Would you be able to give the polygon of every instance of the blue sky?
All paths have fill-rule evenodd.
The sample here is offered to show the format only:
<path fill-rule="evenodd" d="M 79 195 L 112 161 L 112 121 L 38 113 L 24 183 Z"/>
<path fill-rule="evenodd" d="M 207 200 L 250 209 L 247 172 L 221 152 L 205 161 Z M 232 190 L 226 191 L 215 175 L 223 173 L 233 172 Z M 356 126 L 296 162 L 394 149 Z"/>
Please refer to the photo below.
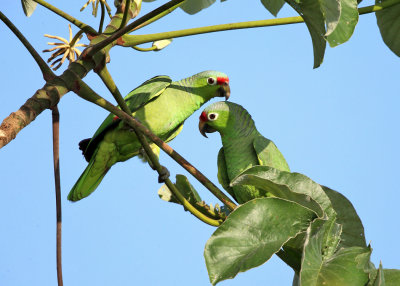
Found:
<path fill-rule="evenodd" d="M 398 84 L 399 58 L 388 49 L 381 39 L 374 15 L 363 15 L 360 19 L 353 36 L 348 43 L 332 49 L 328 47 L 322 67 L 314 70 L 311 40 L 304 24 L 224 32 L 177 39 L 162 52 L 140 53 L 131 49 L 117 47 L 111 50 L 109 69 L 121 92 L 125 94 L 150 77 L 165 74 L 176 80 L 209 69 L 220 70 L 230 75 L 231 101 L 241 104 L 250 112 L 260 132 L 266 137 L 273 140 L 286 158 L 292 170 L 306 175 L 316 181 L 342 193 L 352 202 L 363 222 L 367 240 L 373 247 L 372 261 L 377 265 L 381 259 L 385 268 L 400 268 L 398 256 L 398 164 L 400 160 L 398 123 L 400 118 Z M 135 158 L 114 166 L 96 191 L 88 198 L 73 204 L 65 198 L 86 165 L 77 144 L 80 140 L 91 136 L 108 113 L 70 93 L 62 98 L 59 107 L 61 113 L 60 144 L 63 221 L 63 265 L 65 285 L 209 285 L 203 254 L 204 245 L 215 229 L 202 223 L 178 206 L 161 201 L 158 196 L 157 174 Z M 45 111 L 12 142 L 0 150 L 0 232 L 0 285 L 56 285 L 55 255 L 55 213 L 51 137 L 51 111 Z M 2 42 L 0 62 L 1 97 L 0 120 L 16 110 L 44 84 L 39 69 L 25 49 L 4 25 L 0 23 L 0 35 Z M 208 25 L 272 18 L 258 0 L 244 1 L 231 0 L 211 7 L 193 16 L 176 11 L 140 33 L 159 32 Z M 186 123 L 182 132 L 170 145 L 217 184 L 217 154 L 221 144 L 218 134 L 210 134 L 209 139 L 202 137 L 197 130 L 199 110 Z M 68 36 L 67 22 L 39 7 L 30 19 L 24 16 L 19 1 L 1 1 L 0 8 L 24 34 L 39 52 L 47 48 L 45 34 Z M 240 274 L 233 280 L 224 281 L 219 285 L 291 285 L 292 270 L 275 257 L 262 266 Z M 50 1 L 55 5 L 81 20 L 97 26 L 89 11 L 78 12 L 84 1 Z M 108 99 L 113 99 L 97 77 L 91 72 L 84 80 L 96 91 Z M 188 174 L 164 153 L 160 160 L 173 174 Z M 218 202 L 189 175 L 190 180 L 207 202 Z M 142 15 L 166 1 L 143 3 Z M 289 7 L 284 7 L 279 17 L 296 15 Z M 363 6 L 370 5 L 372 1 L 363 1 Z"/>

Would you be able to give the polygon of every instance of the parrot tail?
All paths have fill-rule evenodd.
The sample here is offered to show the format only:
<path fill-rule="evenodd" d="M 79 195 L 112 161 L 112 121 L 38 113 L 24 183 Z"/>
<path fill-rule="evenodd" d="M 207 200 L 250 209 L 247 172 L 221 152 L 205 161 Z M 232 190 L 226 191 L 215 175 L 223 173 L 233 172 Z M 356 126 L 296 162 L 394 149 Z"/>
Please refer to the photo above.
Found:
<path fill-rule="evenodd" d="M 90 195 L 98 186 L 110 168 L 111 167 L 106 167 L 99 171 L 99 166 L 94 167 L 95 157 L 97 156 L 93 156 L 88 165 L 75 184 L 68 195 L 68 200 L 73 202 L 78 201 Z"/>

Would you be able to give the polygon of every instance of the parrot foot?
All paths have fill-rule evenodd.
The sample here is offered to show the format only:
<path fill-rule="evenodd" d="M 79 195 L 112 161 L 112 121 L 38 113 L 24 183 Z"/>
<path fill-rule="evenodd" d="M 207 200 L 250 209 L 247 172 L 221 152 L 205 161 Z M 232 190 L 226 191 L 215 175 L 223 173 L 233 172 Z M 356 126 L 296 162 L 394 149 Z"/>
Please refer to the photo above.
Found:
<path fill-rule="evenodd" d="M 162 166 L 162 169 L 159 175 L 158 180 L 159 183 L 163 183 L 169 178 L 170 174 L 169 170 L 166 167 Z"/>

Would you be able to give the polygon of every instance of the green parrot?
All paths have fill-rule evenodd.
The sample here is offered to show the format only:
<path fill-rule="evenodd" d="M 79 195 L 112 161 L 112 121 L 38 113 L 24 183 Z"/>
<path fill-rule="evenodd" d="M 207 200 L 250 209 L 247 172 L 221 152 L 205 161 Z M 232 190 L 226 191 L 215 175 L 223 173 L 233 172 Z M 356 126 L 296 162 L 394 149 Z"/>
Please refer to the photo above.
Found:
<path fill-rule="evenodd" d="M 164 141 L 168 142 L 175 138 L 180 132 L 186 119 L 206 102 L 216 96 L 228 99 L 230 95 L 229 79 L 226 74 L 215 71 L 205 71 L 173 83 L 169 76 L 157 76 L 148 80 L 127 95 L 125 100 L 133 115 L 138 120 Z M 89 163 L 84 171 L 67 196 L 70 201 L 77 201 L 90 195 L 97 187 L 112 165 L 126 160 L 141 153 L 141 145 L 133 130 L 116 116 L 110 114 L 103 122 L 92 137 L 81 141 L 78 146 L 82 151 L 85 158 Z M 151 144 L 152 149 L 159 155 L 159 149 L 155 144 Z"/>
<path fill-rule="evenodd" d="M 223 146 L 218 153 L 218 179 L 220 183 L 224 188 L 237 202 L 241 204 L 258 197 L 264 197 L 267 195 L 260 190 L 252 186 L 238 186 L 230 187 L 230 182 L 238 175 L 244 171 L 256 165 L 266 165 L 284 171 L 290 172 L 289 167 L 283 156 L 274 143 L 270 140 L 262 136 L 257 130 L 255 124 L 250 115 L 242 106 L 231 102 L 217 102 L 208 106 L 201 114 L 199 122 L 199 128 L 200 132 L 203 136 L 207 137 L 206 133 L 218 131 L 220 134 Z"/>

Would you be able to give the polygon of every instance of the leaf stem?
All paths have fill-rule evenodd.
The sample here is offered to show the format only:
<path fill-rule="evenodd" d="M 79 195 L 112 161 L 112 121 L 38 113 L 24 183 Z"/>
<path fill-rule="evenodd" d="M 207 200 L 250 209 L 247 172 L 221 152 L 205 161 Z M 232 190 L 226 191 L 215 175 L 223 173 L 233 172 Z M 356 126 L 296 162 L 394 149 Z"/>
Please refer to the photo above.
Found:
<path fill-rule="evenodd" d="M 360 15 L 365 14 L 366 14 L 383 10 L 384 9 L 385 9 L 400 3 L 400 0 L 387 0 L 380 3 L 378 3 L 374 5 L 363 7 L 358 9 Z"/>
<path fill-rule="evenodd" d="M 156 46 L 152 46 L 148 48 L 142 48 L 138 46 L 132 46 L 132 48 L 138 51 L 145 52 L 153 51 L 157 49 L 157 47 Z"/>
<path fill-rule="evenodd" d="M 128 46 L 130 47 L 145 43 L 166 39 L 172 38 L 176 38 L 195 35 L 207 33 L 223 31 L 241 29 L 271 26 L 284 25 L 289 24 L 300 23 L 304 21 L 301 16 L 293 17 L 273 19 L 253 21 L 234 23 L 223 24 L 217 25 L 194 28 L 158 33 L 142 35 L 125 35 L 122 40 L 119 44 L 123 46 Z"/>
<path fill-rule="evenodd" d="M 54 173 L 55 185 L 56 207 L 56 256 L 57 274 L 57 278 L 58 286 L 63 286 L 62 267 L 62 246 L 61 242 L 62 234 L 62 220 L 61 197 L 60 172 L 59 157 L 59 114 L 58 107 L 56 106 L 52 108 L 52 119 L 53 141 L 53 155 Z"/>
<path fill-rule="evenodd" d="M 242 29 L 263 27 L 293 24 L 305 22 L 301 16 L 297 16 L 295 17 L 291 17 L 272 19 L 252 21 L 232 23 L 209 26 L 187 29 L 159 33 L 140 35 L 125 35 L 122 40 L 118 43 L 119 45 L 132 47 L 141 44 L 166 39 L 183 37 L 207 33 L 224 31 Z M 382 10 L 397 4 L 400 3 L 400 0 L 389 0 L 378 4 L 365 7 L 358 9 L 360 14 L 366 14 Z"/>
<path fill-rule="evenodd" d="M 53 12 L 62 17 L 87 33 L 94 36 L 98 34 L 92 27 L 78 20 L 70 15 L 59 9 L 46 2 L 43 0 L 32 0 L 39 4 Z"/>
<path fill-rule="evenodd" d="M 55 77 L 56 76 L 51 70 L 46 63 L 37 52 L 30 43 L 23 35 L 4 14 L 0 11 L 0 18 L 6 25 L 15 35 L 21 42 L 29 52 L 34 59 L 38 65 L 43 75 L 44 80 L 47 81 Z"/>
<path fill-rule="evenodd" d="M 98 33 L 101 34 L 103 29 L 104 20 L 105 16 L 105 4 L 101 1 L 100 0 L 101 4 L 100 2 L 101 8 L 101 16 L 99 26 Z"/>
<path fill-rule="evenodd" d="M 76 42 L 79 38 L 84 32 L 83 30 L 79 30 L 75 35 L 71 41 L 69 45 L 72 46 L 74 46 Z"/>
<path fill-rule="evenodd" d="M 120 29 L 126 26 L 126 25 L 128 21 L 128 14 L 130 10 L 131 6 L 131 0 L 126 0 L 125 5 L 124 12 L 121 24 L 119 29 Z"/>

